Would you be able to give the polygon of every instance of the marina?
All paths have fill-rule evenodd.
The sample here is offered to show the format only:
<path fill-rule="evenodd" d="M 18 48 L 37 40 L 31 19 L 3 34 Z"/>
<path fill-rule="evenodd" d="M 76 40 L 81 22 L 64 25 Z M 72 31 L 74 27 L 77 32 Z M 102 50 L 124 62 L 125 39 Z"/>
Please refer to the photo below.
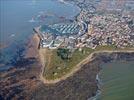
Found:
<path fill-rule="evenodd" d="M 59 35 L 66 35 L 77 34 L 78 33 L 80 29 L 80 25 L 78 23 L 74 22 L 75 23 L 66 23 L 68 24 L 64 23 L 61 23 L 52 25 L 48 25 L 47 27 L 47 25 L 43 25 L 40 29 L 41 33 L 45 33 L 48 32 L 52 34 Z"/>

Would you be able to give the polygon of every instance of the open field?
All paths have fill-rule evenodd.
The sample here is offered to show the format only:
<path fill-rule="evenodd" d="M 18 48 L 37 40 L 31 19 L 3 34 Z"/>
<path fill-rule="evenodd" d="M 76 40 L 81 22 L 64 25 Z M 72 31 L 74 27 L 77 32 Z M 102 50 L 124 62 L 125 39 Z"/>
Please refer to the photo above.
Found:
<path fill-rule="evenodd" d="M 47 49 L 41 49 L 39 50 L 43 52 L 40 52 L 40 56 L 42 60 L 44 68 L 43 70 L 44 70 L 42 74 L 44 75 L 42 76 L 46 78 L 45 79 L 49 80 L 53 80 L 58 79 L 62 77 L 68 73 L 70 73 L 75 67 L 77 65 L 90 55 L 90 54 L 94 52 L 107 51 L 115 51 L 113 50 L 117 51 L 120 50 L 118 51 L 122 50 L 121 51 L 125 50 L 123 51 L 130 50 L 134 50 L 134 49 L 128 48 L 122 49 L 118 49 L 113 46 L 100 46 L 102 47 L 98 47 L 94 50 L 89 48 L 83 48 L 83 51 L 75 50 L 75 51 L 72 56 L 71 59 L 67 60 L 62 60 L 61 57 L 57 56 L 57 49 L 53 50 Z M 46 54 L 45 52 L 44 54 L 44 50 L 47 50 Z"/>
<path fill-rule="evenodd" d="M 102 89 L 102 100 L 133 100 L 134 98 L 134 94 L 133 96 L 134 90 L 134 76 L 133 78 L 134 74 L 134 62 L 115 62 L 106 64 L 102 67 L 104 69 L 101 72 L 101 76 L 103 84 Z"/>

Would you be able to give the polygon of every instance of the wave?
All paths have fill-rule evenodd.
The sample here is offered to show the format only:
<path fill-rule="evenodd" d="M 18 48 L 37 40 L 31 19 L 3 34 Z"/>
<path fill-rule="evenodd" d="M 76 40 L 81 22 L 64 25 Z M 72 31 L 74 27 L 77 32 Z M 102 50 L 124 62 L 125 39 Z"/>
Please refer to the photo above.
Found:
<path fill-rule="evenodd" d="M 69 3 L 63 0 L 58 0 L 59 2 L 65 4 L 69 4 Z"/>

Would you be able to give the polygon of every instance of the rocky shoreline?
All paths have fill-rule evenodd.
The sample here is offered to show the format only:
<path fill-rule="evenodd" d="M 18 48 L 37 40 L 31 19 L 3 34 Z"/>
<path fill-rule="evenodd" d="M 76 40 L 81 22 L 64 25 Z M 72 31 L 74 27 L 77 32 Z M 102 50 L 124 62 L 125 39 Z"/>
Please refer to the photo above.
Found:
<path fill-rule="evenodd" d="M 37 55 L 31 56 L 22 61 L 19 61 L 23 63 L 21 63 L 13 68 L 12 68 L 5 72 L 0 72 L 0 98 L 2 100 L 12 99 L 17 100 L 21 100 L 23 99 L 28 100 L 32 99 L 37 100 L 80 100 L 86 100 L 91 97 L 95 96 L 98 89 L 96 78 L 96 76 L 99 72 L 101 70 L 100 65 L 103 61 L 105 63 L 117 60 L 134 61 L 134 52 L 117 52 L 109 53 L 103 52 L 105 53 L 97 53 L 93 55 L 95 59 L 86 63 L 86 64 L 82 66 L 80 70 L 79 70 L 71 76 L 69 77 L 65 80 L 63 80 L 55 84 L 45 84 L 41 81 L 39 76 L 41 71 L 42 66 L 39 60 Z M 37 46 L 30 46 L 34 49 L 31 50 L 36 50 L 38 49 Z M 37 39 L 35 38 L 34 37 L 32 41 L 34 41 Z M 30 43 L 35 43 L 33 42 L 32 42 Z"/>

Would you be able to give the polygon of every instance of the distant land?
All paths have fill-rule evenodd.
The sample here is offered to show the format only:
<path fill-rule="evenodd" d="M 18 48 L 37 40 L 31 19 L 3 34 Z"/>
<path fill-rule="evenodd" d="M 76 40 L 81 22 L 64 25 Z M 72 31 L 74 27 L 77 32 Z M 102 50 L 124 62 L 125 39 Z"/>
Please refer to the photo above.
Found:
<path fill-rule="evenodd" d="M 133 8 L 131 4 L 132 2 L 128 0 L 121 1 L 121 0 L 112 1 L 110 0 L 72 0 L 63 0 L 62 2 L 72 3 L 80 8 L 80 13 L 75 16 L 74 20 L 67 20 L 66 22 L 58 23 L 47 25 L 41 25 L 37 27 L 33 27 L 33 31 L 34 33 L 24 46 L 22 50 L 18 48 L 18 52 L 19 56 L 15 58 L 16 62 L 13 62 L 13 66 L 7 70 L 0 71 L 0 99 L 3 100 L 67 100 L 97 100 L 101 98 L 109 98 L 107 94 L 104 94 L 108 88 L 101 86 L 103 83 L 103 78 L 101 79 L 100 73 L 103 69 L 101 64 L 113 62 L 115 61 L 132 62 L 134 61 L 134 32 L 133 28 L 134 24 L 133 17 Z M 113 76 L 115 75 L 112 71 L 116 70 L 116 67 L 111 68 L 111 73 L 108 69 L 104 68 L 105 72 L 108 72 L 113 74 Z M 121 80 L 116 82 L 127 82 L 125 78 Z M 112 77 L 107 77 L 103 74 L 106 79 L 108 80 Z M 116 97 L 110 95 L 110 98 L 116 99 Z M 134 97 L 129 97 L 125 99 L 131 99 Z M 4 44 L 0 48 L 5 48 Z M 129 79 L 129 69 L 127 75 Z M 119 71 L 115 71 L 117 76 Z M 64 19 L 64 16 L 59 18 Z M 125 95 L 129 92 L 121 92 L 126 93 Z M 111 81 L 115 81 L 112 78 Z M 120 67 L 118 70 L 121 71 Z M 2 64 L 0 66 L 3 66 L 3 62 Z M 126 73 L 124 70 L 122 72 Z M 109 81 L 104 81 L 104 83 Z M 116 79 L 116 75 L 114 78 Z M 110 84 L 106 84 L 107 86 Z M 131 66 L 128 67 L 131 68 Z M 118 99 L 121 100 L 121 98 Z"/>

